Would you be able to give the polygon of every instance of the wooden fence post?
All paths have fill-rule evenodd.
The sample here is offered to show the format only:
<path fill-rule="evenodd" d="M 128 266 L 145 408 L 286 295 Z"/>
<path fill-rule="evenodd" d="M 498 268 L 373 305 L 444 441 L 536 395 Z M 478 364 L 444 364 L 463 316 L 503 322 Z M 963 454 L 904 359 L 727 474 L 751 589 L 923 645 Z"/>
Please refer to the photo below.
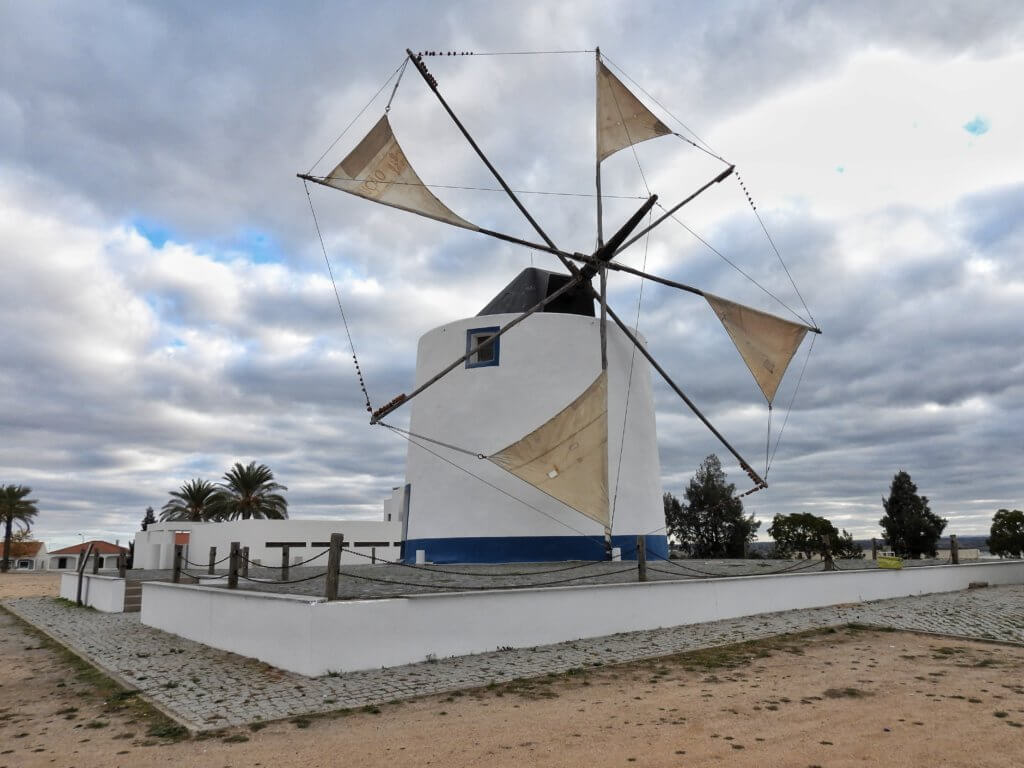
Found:
<path fill-rule="evenodd" d="M 117 565 L 119 578 L 126 579 L 126 571 L 127 557 L 123 552 L 119 554 L 117 560 Z"/>
<path fill-rule="evenodd" d="M 289 579 L 290 565 L 290 547 L 286 544 L 282 546 L 282 555 L 281 578 L 282 581 L 286 581 Z"/>
<path fill-rule="evenodd" d="M 821 534 L 821 540 L 823 549 L 824 571 L 834 571 L 836 569 L 832 555 L 829 538 L 827 534 Z"/>
<path fill-rule="evenodd" d="M 209 575 L 213 575 L 215 573 L 215 569 L 217 549 L 215 546 L 211 546 L 209 550 L 208 573 Z"/>
<path fill-rule="evenodd" d="M 99 570 L 100 554 L 97 549 L 93 554 L 92 571 L 93 575 L 98 574 Z"/>
<path fill-rule="evenodd" d="M 371 564 L 376 564 L 376 547 L 371 547 Z"/>
<path fill-rule="evenodd" d="M 240 546 L 239 542 L 231 542 L 229 556 L 228 589 L 237 589 L 238 580 L 240 553 Z"/>
<path fill-rule="evenodd" d="M 332 601 L 338 599 L 338 580 L 341 555 L 344 539 L 343 533 L 333 533 L 330 538 L 330 545 L 325 587 L 325 595 L 327 600 Z"/>
<path fill-rule="evenodd" d="M 950 552 L 951 564 L 959 564 L 959 546 L 957 534 L 952 534 L 950 537 Z"/>
<path fill-rule="evenodd" d="M 636 550 L 638 573 L 638 582 L 645 582 L 648 580 L 647 573 L 646 546 L 646 536 L 637 536 L 636 541 Z"/>
<path fill-rule="evenodd" d="M 182 567 L 183 546 L 177 543 L 174 548 L 173 573 L 173 583 L 180 583 Z"/>
<path fill-rule="evenodd" d="M 86 549 L 82 550 L 77 566 L 78 580 L 77 584 L 76 601 L 77 605 L 82 605 L 82 590 L 83 586 L 84 572 L 88 559 L 93 547 L 91 542 Z"/>
<path fill-rule="evenodd" d="M 249 574 L 249 546 L 242 547 L 240 555 L 241 559 L 240 569 L 242 577 L 248 578 Z"/>
<path fill-rule="evenodd" d="M 873 537 L 871 540 L 872 556 L 872 561 L 877 561 L 877 554 L 878 550 L 877 545 L 877 539 Z"/>

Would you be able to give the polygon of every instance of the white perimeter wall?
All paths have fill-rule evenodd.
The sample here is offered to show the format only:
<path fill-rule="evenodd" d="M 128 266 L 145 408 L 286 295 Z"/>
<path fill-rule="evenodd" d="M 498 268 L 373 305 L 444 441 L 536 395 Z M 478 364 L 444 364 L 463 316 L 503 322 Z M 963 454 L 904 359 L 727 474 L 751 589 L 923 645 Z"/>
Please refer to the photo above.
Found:
<path fill-rule="evenodd" d="M 410 431 L 472 451 L 489 454 L 499 451 L 550 419 L 591 385 L 600 372 L 599 319 L 577 315 L 538 312 L 500 338 L 499 365 L 455 369 L 411 401 Z M 407 479 L 410 485 L 408 539 L 577 535 L 577 531 L 603 540 L 603 527 L 489 462 L 430 443 L 429 449 L 542 511 L 543 515 L 410 443 L 407 462 Z M 613 533 L 637 535 L 664 527 L 664 516 L 649 363 L 638 352 L 633 359 L 633 345 L 615 324 L 608 324 L 609 387 L 609 498 L 615 497 L 620 447 L 624 446 Z M 466 352 L 466 330 L 504 325 L 519 315 L 505 314 L 468 318 L 433 329 L 419 339 L 416 373 L 417 387 Z M 622 428 L 629 382 L 628 420 L 624 442 Z"/>
<path fill-rule="evenodd" d="M 82 595 L 83 604 L 102 612 L 119 613 L 124 611 L 125 580 L 116 577 L 87 574 L 83 574 Z M 75 602 L 77 597 L 78 574 L 74 572 L 65 572 L 61 574 L 60 597 Z"/>
<path fill-rule="evenodd" d="M 144 624 L 310 676 L 424 661 L 428 655 L 440 657 L 492 651 L 502 646 L 527 647 L 624 632 L 697 623 L 779 611 L 964 589 L 973 581 L 986 581 L 993 585 L 1024 584 L 1024 561 L 979 564 L 743 577 L 674 582 L 659 582 L 423 595 L 392 599 L 327 602 L 318 599 L 152 582 L 144 584 L 141 620 Z"/>
<path fill-rule="evenodd" d="M 328 542 L 332 533 L 341 533 L 349 546 L 342 556 L 342 564 L 369 564 L 369 559 L 352 554 L 352 550 L 369 556 L 374 546 L 379 559 L 399 560 L 402 529 L 401 520 L 389 521 L 309 520 L 291 519 L 286 520 L 243 520 L 214 523 L 169 522 L 153 524 L 136 535 L 134 569 L 167 569 L 173 567 L 174 531 L 189 531 L 190 537 L 186 552 L 188 560 L 205 566 L 208 562 L 210 546 L 217 547 L 217 561 L 229 555 L 231 541 L 238 541 L 242 547 L 250 547 L 249 558 L 274 567 L 281 565 L 281 547 L 266 547 L 267 542 L 289 542 L 303 546 L 290 546 L 291 561 L 309 559 L 327 547 L 311 545 Z M 311 567 L 325 567 L 326 556 L 318 559 Z M 194 570 L 200 566 L 190 565 L 185 570 Z M 226 569 L 226 562 L 216 567 Z"/>

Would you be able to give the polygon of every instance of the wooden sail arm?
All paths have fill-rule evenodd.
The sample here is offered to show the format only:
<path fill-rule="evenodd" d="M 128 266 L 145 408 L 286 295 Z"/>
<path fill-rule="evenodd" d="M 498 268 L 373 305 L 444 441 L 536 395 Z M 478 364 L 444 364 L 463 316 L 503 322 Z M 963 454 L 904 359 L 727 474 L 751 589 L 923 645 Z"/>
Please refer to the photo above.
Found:
<path fill-rule="evenodd" d="M 575 262 L 581 262 L 595 269 L 602 266 L 609 269 L 630 274 L 670 287 L 703 297 L 707 296 L 706 292 L 693 286 L 649 273 L 620 263 L 611 261 L 599 263 L 593 256 L 589 256 L 577 252 L 570 256 Z M 806 324 L 802 322 L 798 324 L 806 328 L 810 332 L 821 335 L 822 331 L 819 327 Z"/>
<path fill-rule="evenodd" d="M 733 173 L 735 166 L 731 165 L 715 178 L 705 184 L 683 200 L 668 210 L 651 224 L 639 232 L 618 248 L 616 252 L 621 252 L 640 239 L 673 215 L 677 211 L 697 197 L 712 186 L 724 180 Z"/>
<path fill-rule="evenodd" d="M 549 248 L 556 249 L 555 244 L 539 225 L 480 148 L 476 142 L 440 93 L 437 82 L 424 63 L 422 57 L 407 48 L 408 56 L 439 101 L 471 146 L 495 178 Z"/>

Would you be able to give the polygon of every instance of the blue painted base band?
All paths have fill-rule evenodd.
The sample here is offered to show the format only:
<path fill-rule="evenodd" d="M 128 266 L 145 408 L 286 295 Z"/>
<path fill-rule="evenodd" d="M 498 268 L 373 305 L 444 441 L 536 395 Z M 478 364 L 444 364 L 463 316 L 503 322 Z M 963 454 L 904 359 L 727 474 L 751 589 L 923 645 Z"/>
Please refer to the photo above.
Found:
<path fill-rule="evenodd" d="M 412 539 L 406 541 L 404 547 L 404 562 L 415 563 L 417 549 L 425 550 L 426 561 L 436 563 L 496 563 L 519 562 L 551 562 L 569 560 L 605 560 L 604 541 L 582 536 L 544 536 L 540 537 L 483 537 Z M 636 535 L 612 535 L 612 547 L 622 548 L 622 560 L 636 560 Z M 646 535 L 648 559 L 668 557 L 667 536 L 663 535 Z"/>

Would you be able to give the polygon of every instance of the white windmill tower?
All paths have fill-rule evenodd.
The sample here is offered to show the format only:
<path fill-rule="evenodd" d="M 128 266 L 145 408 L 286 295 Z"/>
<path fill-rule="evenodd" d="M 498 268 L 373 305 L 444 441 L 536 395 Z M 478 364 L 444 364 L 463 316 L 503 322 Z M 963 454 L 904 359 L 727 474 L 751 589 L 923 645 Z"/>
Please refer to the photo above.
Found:
<path fill-rule="evenodd" d="M 489 562 L 603 559 L 617 546 L 627 558 L 635 555 L 638 535 L 652 554 L 667 556 L 651 378 L 652 367 L 728 449 L 754 482 L 753 492 L 767 484 L 698 409 L 648 351 L 642 339 L 607 305 L 607 272 L 628 272 L 705 298 L 724 325 L 770 406 L 785 370 L 808 330 L 820 332 L 812 323 L 790 321 L 615 262 L 615 256 L 673 215 L 678 209 L 734 172 L 729 164 L 711 180 L 642 229 L 635 231 L 658 200 L 654 194 L 606 241 L 601 206 L 601 162 L 616 152 L 652 138 L 673 134 L 604 64 L 597 50 L 597 249 L 589 255 L 559 249 L 519 200 L 447 104 L 419 54 L 406 53 L 463 135 L 543 241 L 535 243 L 478 226 L 453 213 L 418 177 L 395 138 L 386 111 L 369 133 L 328 175 L 298 174 L 303 179 L 478 233 L 556 255 L 568 273 L 526 269 L 475 317 L 458 320 L 428 331 L 418 342 L 415 389 L 373 411 L 370 421 L 403 433 L 408 439 L 406 561 L 414 560 L 418 549 L 432 562 Z M 412 409 L 408 431 L 385 423 L 386 416 L 408 402 Z"/>

